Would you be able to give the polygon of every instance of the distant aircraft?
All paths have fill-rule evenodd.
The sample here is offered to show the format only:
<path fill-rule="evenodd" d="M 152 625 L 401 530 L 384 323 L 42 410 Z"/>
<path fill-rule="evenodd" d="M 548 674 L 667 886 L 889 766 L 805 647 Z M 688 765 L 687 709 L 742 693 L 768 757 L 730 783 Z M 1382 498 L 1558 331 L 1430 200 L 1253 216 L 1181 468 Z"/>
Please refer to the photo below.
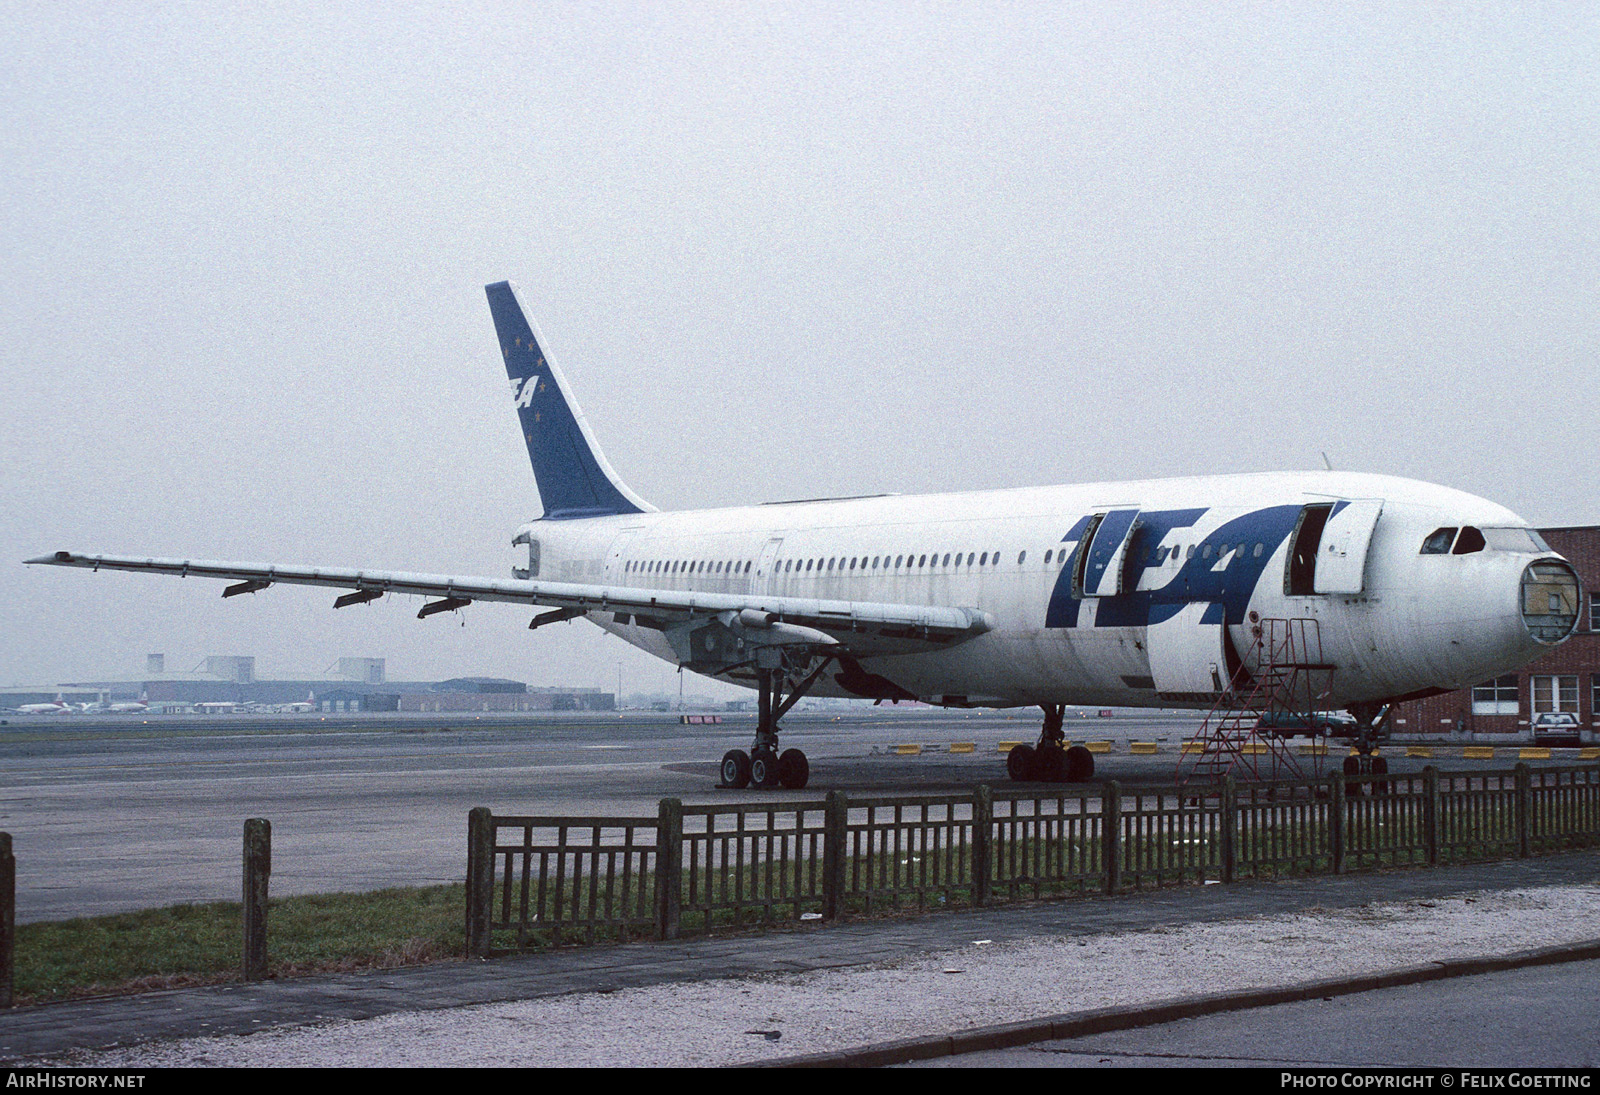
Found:
<path fill-rule="evenodd" d="M 108 702 L 104 699 L 82 705 L 80 710 L 87 714 L 114 713 L 122 713 L 127 714 L 148 712 L 148 694 L 142 691 L 140 700 L 136 702 L 132 701 Z"/>
<path fill-rule="evenodd" d="M 74 709 L 72 705 L 65 702 L 59 693 L 56 701 L 20 705 L 12 710 L 17 714 L 68 714 L 73 713 Z"/>
<path fill-rule="evenodd" d="M 1257 629 L 1275 620 L 1314 620 L 1327 673 L 1316 707 L 1351 711 L 1365 752 L 1392 703 L 1461 688 L 1515 670 L 1568 637 L 1576 626 L 1582 594 L 1575 570 L 1514 513 L 1468 493 L 1396 477 L 1324 471 L 1214 476 L 928 495 L 833 498 L 663 514 L 634 494 L 611 468 L 512 285 L 502 282 L 486 289 L 543 508 L 511 541 L 528 555 L 510 579 L 56 552 L 28 563 L 228 579 L 225 597 L 286 583 L 349 589 L 334 608 L 400 593 L 431 596 L 418 618 L 488 600 L 546 606 L 529 627 L 580 617 L 682 668 L 758 688 L 760 714 L 752 750 L 729 750 L 720 766 L 724 786 L 805 787 L 810 766 L 802 750 L 779 750 L 779 720 L 803 694 L 923 701 L 950 707 L 1040 706 L 1045 716 L 1037 745 L 1012 751 L 1007 766 L 1014 779 L 1088 779 L 1094 763 L 1086 749 L 1062 749 L 1064 704 L 1205 708 L 1250 684 Z"/>

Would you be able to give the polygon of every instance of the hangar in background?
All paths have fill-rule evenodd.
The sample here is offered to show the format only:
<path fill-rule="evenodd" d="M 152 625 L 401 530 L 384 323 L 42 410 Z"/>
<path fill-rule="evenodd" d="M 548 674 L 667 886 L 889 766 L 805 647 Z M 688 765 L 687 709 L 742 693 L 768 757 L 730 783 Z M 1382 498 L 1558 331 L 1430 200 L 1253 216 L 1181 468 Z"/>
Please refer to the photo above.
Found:
<path fill-rule="evenodd" d="M 50 702 L 59 695 L 69 703 L 147 701 L 152 712 L 190 710 L 201 704 L 270 708 L 310 702 L 320 712 L 397 711 L 492 712 L 585 710 L 615 710 L 616 695 L 596 688 L 562 687 L 530 687 L 523 682 L 484 677 L 466 677 L 443 681 L 388 681 L 384 658 L 341 658 L 317 678 L 263 679 L 256 676 L 254 656 L 209 654 L 189 671 L 169 671 L 163 654 L 150 654 L 143 677 L 65 682 L 54 685 L 0 691 L 0 708 L 14 708 L 26 703 Z"/>

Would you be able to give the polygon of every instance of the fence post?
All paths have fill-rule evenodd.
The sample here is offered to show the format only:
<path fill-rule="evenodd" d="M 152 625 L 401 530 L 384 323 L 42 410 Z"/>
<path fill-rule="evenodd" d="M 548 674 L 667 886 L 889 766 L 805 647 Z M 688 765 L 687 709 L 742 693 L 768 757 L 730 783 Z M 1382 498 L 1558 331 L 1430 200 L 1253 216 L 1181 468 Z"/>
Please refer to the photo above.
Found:
<path fill-rule="evenodd" d="M 660 800 L 656 833 L 656 932 L 658 940 L 677 939 L 681 928 L 682 892 L 683 810 L 681 800 L 671 797 Z"/>
<path fill-rule="evenodd" d="M 1103 878 L 1104 892 L 1109 895 L 1117 893 L 1121 884 L 1120 840 L 1121 832 L 1121 791 L 1119 782 L 1109 781 L 1104 785 L 1102 793 L 1102 808 Z"/>
<path fill-rule="evenodd" d="M 993 821 L 993 806 L 992 789 L 987 785 L 980 785 L 974 790 L 972 820 L 972 848 L 973 902 L 978 908 L 986 905 L 989 899 L 992 873 Z"/>
<path fill-rule="evenodd" d="M 1529 767 L 1525 762 L 1519 762 L 1515 768 L 1515 820 L 1517 847 L 1517 856 L 1525 858 L 1532 854 L 1531 827 L 1531 775 Z"/>
<path fill-rule="evenodd" d="M 1345 782 L 1341 776 L 1333 776 L 1328 779 L 1329 825 L 1331 872 L 1336 875 L 1344 873 L 1346 827 Z"/>
<path fill-rule="evenodd" d="M 1426 860 L 1428 866 L 1437 867 L 1440 859 L 1441 797 L 1438 771 L 1435 766 L 1429 765 L 1423 769 L 1425 799 L 1424 804 L 1424 836 Z"/>
<path fill-rule="evenodd" d="M 495 828 L 490 808 L 478 807 L 469 811 L 466 889 L 466 945 L 468 957 L 485 958 L 490 951 L 494 874 L 494 854 Z"/>
<path fill-rule="evenodd" d="M 1235 779 L 1230 774 L 1223 777 L 1219 823 L 1220 835 L 1221 882 L 1230 883 L 1235 882 L 1237 861 L 1236 832 L 1238 814 L 1237 787 Z"/>
<path fill-rule="evenodd" d="M 0 1007 L 8 1008 L 12 1006 L 14 983 L 15 904 L 15 865 L 11 834 L 0 831 Z"/>
<path fill-rule="evenodd" d="M 243 929 L 242 964 L 243 978 L 248 981 L 264 979 L 267 975 L 267 920 L 269 881 L 271 866 L 271 828 L 268 819 L 253 818 L 245 821 L 243 829 L 242 925 Z"/>
<path fill-rule="evenodd" d="M 832 790 L 826 796 L 823 842 L 823 902 L 822 915 L 825 922 L 839 918 L 843 905 L 843 898 L 848 831 L 848 797 L 842 790 Z"/>

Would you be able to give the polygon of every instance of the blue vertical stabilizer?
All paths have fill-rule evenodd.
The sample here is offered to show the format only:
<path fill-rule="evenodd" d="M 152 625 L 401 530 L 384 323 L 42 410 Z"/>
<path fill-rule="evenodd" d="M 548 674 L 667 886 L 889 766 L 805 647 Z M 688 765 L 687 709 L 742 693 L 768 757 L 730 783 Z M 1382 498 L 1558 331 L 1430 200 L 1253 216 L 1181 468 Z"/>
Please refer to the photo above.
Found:
<path fill-rule="evenodd" d="M 524 310 L 514 286 L 506 281 L 485 287 L 543 508 L 543 518 L 557 520 L 646 512 L 654 510 L 623 484 L 599 449 L 562 375 L 542 348 L 543 340 Z"/>

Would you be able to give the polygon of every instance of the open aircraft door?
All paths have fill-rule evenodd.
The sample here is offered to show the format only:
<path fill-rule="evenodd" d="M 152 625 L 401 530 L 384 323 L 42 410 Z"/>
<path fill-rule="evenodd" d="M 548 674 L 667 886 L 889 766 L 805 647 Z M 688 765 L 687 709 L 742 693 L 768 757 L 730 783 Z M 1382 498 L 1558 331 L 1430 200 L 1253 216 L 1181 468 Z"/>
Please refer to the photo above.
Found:
<path fill-rule="evenodd" d="M 1160 696 L 1189 700 L 1213 698 L 1225 690 L 1229 675 L 1224 644 L 1223 606 L 1219 603 L 1195 602 L 1185 605 L 1178 614 L 1167 620 L 1149 626 L 1145 640 L 1155 689 Z"/>
<path fill-rule="evenodd" d="M 1111 597 L 1123 593 L 1126 556 L 1131 541 L 1138 527 L 1138 507 L 1107 509 L 1095 514 L 1081 541 L 1075 562 L 1074 584 L 1079 597 Z"/>
<path fill-rule="evenodd" d="M 1371 538 L 1383 507 L 1382 499 L 1358 499 L 1338 508 L 1329 516 L 1323 530 L 1314 577 L 1314 592 L 1320 594 L 1338 594 L 1361 593 L 1364 588 L 1364 574 Z"/>

